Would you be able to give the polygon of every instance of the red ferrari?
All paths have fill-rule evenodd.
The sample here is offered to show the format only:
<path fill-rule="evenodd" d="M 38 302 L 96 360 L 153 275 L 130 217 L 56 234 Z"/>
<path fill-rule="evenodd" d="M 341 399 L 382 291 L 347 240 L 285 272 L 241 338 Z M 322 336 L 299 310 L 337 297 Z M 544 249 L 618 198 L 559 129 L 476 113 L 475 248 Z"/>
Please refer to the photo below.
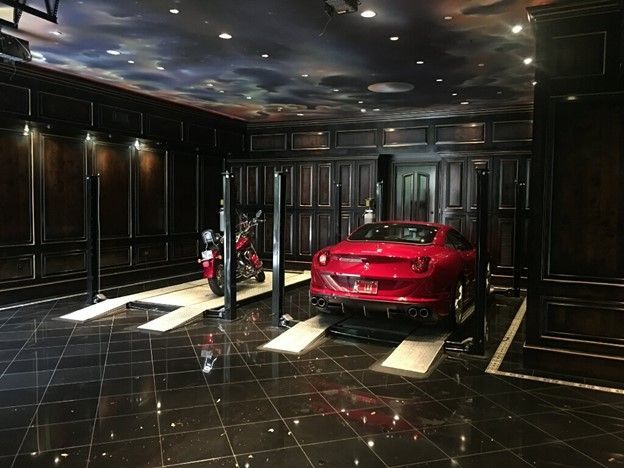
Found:
<path fill-rule="evenodd" d="M 310 300 L 312 305 L 325 312 L 338 312 L 348 310 L 359 310 L 364 312 L 381 311 L 389 317 L 402 315 L 426 322 L 434 322 L 445 319 L 453 329 L 464 320 L 468 305 L 474 299 L 475 285 L 476 251 L 472 244 L 450 226 L 420 222 L 391 221 L 367 224 L 354 231 L 346 240 L 321 250 L 314 255 L 311 269 Z"/>

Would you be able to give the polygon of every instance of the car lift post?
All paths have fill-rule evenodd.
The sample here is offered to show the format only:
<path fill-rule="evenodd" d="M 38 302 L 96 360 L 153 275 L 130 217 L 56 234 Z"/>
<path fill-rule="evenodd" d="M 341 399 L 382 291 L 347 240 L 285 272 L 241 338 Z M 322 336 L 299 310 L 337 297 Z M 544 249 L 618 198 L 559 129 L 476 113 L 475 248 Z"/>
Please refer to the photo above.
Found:
<path fill-rule="evenodd" d="M 335 223 L 336 227 L 335 239 L 335 243 L 338 243 L 342 240 L 341 235 L 341 227 L 342 197 L 342 185 L 339 181 L 334 184 L 334 204 L 336 208 L 336 218 L 337 222 Z"/>
<path fill-rule="evenodd" d="M 273 225 L 273 245 L 272 268 L 272 313 L 274 326 L 287 326 L 283 312 L 283 305 L 285 285 L 284 264 L 284 238 L 285 200 L 286 190 L 285 181 L 285 171 L 274 171 L 274 202 Z"/>
<path fill-rule="evenodd" d="M 87 250 L 87 303 L 94 304 L 100 302 L 106 299 L 104 295 L 100 293 L 100 217 L 99 208 L 100 186 L 100 179 L 99 175 L 91 175 L 86 177 L 87 203 L 87 216 L 89 227 L 86 250 Z"/>
<path fill-rule="evenodd" d="M 514 250 L 513 257 L 514 261 L 513 282 L 512 289 L 507 291 L 508 296 L 519 297 L 520 295 L 520 285 L 523 266 L 522 250 L 523 250 L 523 235 L 524 225 L 523 227 L 524 220 L 525 200 L 524 195 L 526 187 L 526 183 L 520 182 L 516 179 L 515 184 L 515 201 L 514 224 Z"/>
<path fill-rule="evenodd" d="M 383 210 L 383 190 L 384 186 L 383 181 L 376 182 L 375 197 L 375 221 L 383 221 L 385 214 Z"/>
<path fill-rule="evenodd" d="M 475 307 L 473 320 L 474 328 L 473 343 L 469 350 L 469 354 L 485 356 L 485 342 L 487 335 L 487 309 L 488 305 L 487 276 L 487 266 L 489 258 L 488 252 L 489 212 L 488 202 L 489 198 L 489 169 L 478 168 L 477 173 L 477 261 Z"/>

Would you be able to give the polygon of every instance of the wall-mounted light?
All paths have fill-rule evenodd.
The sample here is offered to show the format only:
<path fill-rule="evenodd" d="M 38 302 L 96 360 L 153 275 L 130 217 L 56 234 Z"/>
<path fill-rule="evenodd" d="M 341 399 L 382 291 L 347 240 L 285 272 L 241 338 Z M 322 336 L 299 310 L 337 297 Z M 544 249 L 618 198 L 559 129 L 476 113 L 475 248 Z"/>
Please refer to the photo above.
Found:
<path fill-rule="evenodd" d="M 28 124 L 25 124 L 23 131 L 23 135 L 26 136 L 28 136 L 30 133 L 30 129 Z"/>
<path fill-rule="evenodd" d="M 86 140 L 87 142 L 92 140 L 92 138 L 89 132 L 88 132 L 85 138 L 85 142 Z"/>
<path fill-rule="evenodd" d="M 140 149 L 140 143 L 138 139 L 136 139 L 134 143 L 134 147 L 138 150 Z"/>

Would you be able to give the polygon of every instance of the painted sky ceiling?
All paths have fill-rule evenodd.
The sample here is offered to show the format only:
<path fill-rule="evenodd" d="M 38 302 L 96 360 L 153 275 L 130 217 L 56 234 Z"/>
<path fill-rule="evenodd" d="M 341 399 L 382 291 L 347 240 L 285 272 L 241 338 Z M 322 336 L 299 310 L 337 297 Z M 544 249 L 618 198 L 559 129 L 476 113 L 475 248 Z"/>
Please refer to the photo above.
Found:
<path fill-rule="evenodd" d="M 532 102 L 534 69 L 523 60 L 533 55 L 533 41 L 525 7 L 551 2 L 547 0 L 362 0 L 359 10 L 375 10 L 375 18 L 364 18 L 358 13 L 331 18 L 325 14 L 322 0 L 127 0 L 85 1 L 62 0 L 58 26 L 24 15 L 20 24 L 21 35 L 31 41 L 34 63 L 167 99 L 251 121 L 267 121 L 343 117 L 419 110 L 444 111 Z M 394 94 L 373 93 L 367 89 L 370 84 L 388 81 L 408 82 L 415 86 L 412 91 Z M 525 29 L 516 35 L 510 29 L 518 23 Z M 233 37 L 227 41 L 218 37 L 225 31 Z"/>

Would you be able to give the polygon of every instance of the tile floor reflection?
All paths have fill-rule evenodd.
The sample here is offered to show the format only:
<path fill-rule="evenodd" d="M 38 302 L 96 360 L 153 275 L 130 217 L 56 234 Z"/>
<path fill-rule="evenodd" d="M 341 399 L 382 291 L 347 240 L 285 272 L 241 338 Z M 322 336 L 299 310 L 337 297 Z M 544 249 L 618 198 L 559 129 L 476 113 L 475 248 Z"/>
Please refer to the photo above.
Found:
<path fill-rule="evenodd" d="M 425 380 L 371 372 L 368 368 L 392 349 L 369 343 L 331 340 L 301 357 L 258 351 L 257 347 L 279 332 L 272 328 L 269 299 L 242 308 L 237 322 L 202 321 L 163 336 L 136 332 L 135 327 L 154 317 L 148 312 L 131 311 L 82 326 L 51 320 L 83 305 L 77 300 L 64 300 L 0 311 L 0 467 L 152 467 L 175 466 L 202 467 L 352 467 L 503 467 L 554 466 L 587 467 L 624 465 L 624 397 L 484 374 L 487 361 L 445 359 Z M 493 308 L 491 333 L 499 341 L 515 313 L 514 301 L 500 298 Z M 312 316 L 305 287 L 287 293 L 286 312 L 299 320 Z M 519 347 L 515 342 L 505 366 L 516 366 Z M 201 372 L 208 356 L 213 370 L 208 374 Z"/>

